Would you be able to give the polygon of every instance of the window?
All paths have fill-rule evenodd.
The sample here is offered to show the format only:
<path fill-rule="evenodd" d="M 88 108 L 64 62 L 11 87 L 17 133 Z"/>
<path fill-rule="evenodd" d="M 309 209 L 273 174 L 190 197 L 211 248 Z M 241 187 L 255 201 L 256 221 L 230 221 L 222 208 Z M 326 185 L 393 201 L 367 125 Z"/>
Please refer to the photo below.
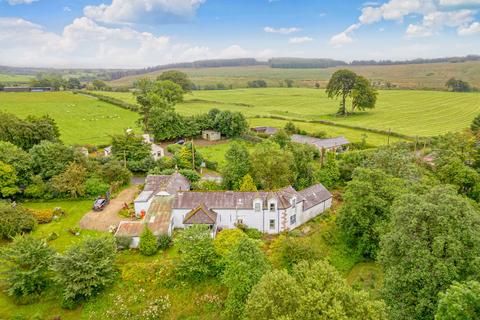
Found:
<path fill-rule="evenodd" d="M 261 205 L 258 201 L 257 204 L 256 202 L 254 206 L 255 208 L 255 212 L 260 212 L 261 210 Z"/>
<path fill-rule="evenodd" d="M 295 210 L 296 208 L 297 202 L 295 197 L 294 199 L 293 197 L 292 201 L 292 205 Z"/>
<path fill-rule="evenodd" d="M 290 218 L 290 225 L 295 225 L 296 223 L 296 215 L 292 215 Z"/>
<path fill-rule="evenodd" d="M 275 203 L 271 202 L 273 203 L 270 203 L 270 210 L 271 212 L 275 212 L 276 210 L 276 208 Z"/>
<path fill-rule="evenodd" d="M 269 222 L 270 229 L 274 230 L 275 228 L 275 220 L 273 219 L 272 218 Z"/>

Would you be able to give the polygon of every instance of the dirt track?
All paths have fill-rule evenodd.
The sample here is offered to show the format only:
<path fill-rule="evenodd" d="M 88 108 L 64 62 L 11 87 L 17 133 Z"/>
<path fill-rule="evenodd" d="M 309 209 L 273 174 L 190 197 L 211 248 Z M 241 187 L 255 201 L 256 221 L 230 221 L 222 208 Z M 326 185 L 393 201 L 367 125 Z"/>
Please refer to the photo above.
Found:
<path fill-rule="evenodd" d="M 83 229 L 93 230 L 98 231 L 109 231 L 109 226 L 114 225 L 118 226 L 121 221 L 126 221 L 130 220 L 119 216 L 118 217 L 118 212 L 120 212 L 123 207 L 124 203 L 130 204 L 133 201 L 138 190 L 138 186 L 132 184 L 132 186 L 122 191 L 116 198 L 112 199 L 107 207 L 103 211 L 99 212 L 91 211 L 85 214 L 78 224 Z"/>

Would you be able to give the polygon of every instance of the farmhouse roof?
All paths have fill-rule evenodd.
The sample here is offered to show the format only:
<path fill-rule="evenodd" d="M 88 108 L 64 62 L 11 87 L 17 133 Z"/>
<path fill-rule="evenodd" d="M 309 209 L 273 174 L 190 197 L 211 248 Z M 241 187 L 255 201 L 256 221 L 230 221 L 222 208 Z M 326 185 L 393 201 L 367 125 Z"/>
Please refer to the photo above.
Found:
<path fill-rule="evenodd" d="M 304 210 L 310 209 L 311 208 L 331 198 L 332 194 L 321 184 L 317 184 L 301 191 L 299 191 L 299 194 L 305 199 L 304 206 Z"/>
<path fill-rule="evenodd" d="M 267 209 L 269 200 L 276 200 L 279 209 L 288 209 L 291 205 L 291 200 L 295 197 L 298 202 L 305 201 L 305 197 L 290 186 L 277 191 L 242 192 L 227 191 L 201 192 L 178 192 L 173 203 L 173 209 L 192 209 L 202 204 L 206 207 L 212 210 L 219 209 L 252 209 L 254 201 L 258 199 L 262 201 L 263 207 Z"/>
<path fill-rule="evenodd" d="M 204 204 L 200 204 L 199 206 L 189 212 L 185 217 L 183 223 L 186 224 L 215 224 L 217 220 L 217 213 L 212 210 L 208 209 Z"/>
<path fill-rule="evenodd" d="M 166 192 L 171 195 L 173 195 L 179 191 L 185 191 L 190 190 L 190 183 L 188 179 L 179 173 L 176 172 L 171 175 L 151 175 L 147 176 L 143 193 L 146 192 L 151 191 L 150 197 L 160 192 Z M 137 197 L 138 201 L 141 200 Z M 148 198 L 144 201 L 146 201 L 150 198 Z"/>
<path fill-rule="evenodd" d="M 350 143 L 346 138 L 342 136 L 334 138 L 325 139 L 321 139 L 309 136 L 295 134 L 291 136 L 291 140 L 294 142 L 305 144 L 309 144 L 314 146 L 320 149 L 330 149 L 350 144 Z"/>

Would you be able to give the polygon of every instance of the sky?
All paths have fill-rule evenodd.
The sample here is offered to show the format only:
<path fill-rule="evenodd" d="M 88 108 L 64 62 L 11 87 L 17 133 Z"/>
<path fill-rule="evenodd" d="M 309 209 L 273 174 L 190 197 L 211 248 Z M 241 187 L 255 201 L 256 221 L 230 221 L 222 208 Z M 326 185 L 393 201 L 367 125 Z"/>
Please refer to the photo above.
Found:
<path fill-rule="evenodd" d="M 480 54 L 480 0 L 387 0 L 381 1 L 327 0 L 0 0 L 0 65 L 37 67 L 110 68 L 137 68 L 206 59 L 252 57 L 262 60 L 277 57 L 331 58 L 345 60 L 398 60 Z"/>

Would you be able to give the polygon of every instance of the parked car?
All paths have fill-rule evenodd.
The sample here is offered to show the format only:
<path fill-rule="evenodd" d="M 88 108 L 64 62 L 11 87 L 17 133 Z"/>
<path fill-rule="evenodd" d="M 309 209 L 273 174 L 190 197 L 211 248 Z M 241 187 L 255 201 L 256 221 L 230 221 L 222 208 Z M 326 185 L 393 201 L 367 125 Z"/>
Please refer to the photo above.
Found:
<path fill-rule="evenodd" d="M 178 142 L 175 144 L 184 145 L 185 144 L 185 140 L 181 139 L 183 140 L 176 141 Z"/>
<path fill-rule="evenodd" d="M 96 211 L 103 211 L 105 208 L 109 203 L 110 198 L 110 194 L 108 191 L 107 194 L 104 196 L 98 197 L 95 201 L 93 206 L 93 210 Z"/>

